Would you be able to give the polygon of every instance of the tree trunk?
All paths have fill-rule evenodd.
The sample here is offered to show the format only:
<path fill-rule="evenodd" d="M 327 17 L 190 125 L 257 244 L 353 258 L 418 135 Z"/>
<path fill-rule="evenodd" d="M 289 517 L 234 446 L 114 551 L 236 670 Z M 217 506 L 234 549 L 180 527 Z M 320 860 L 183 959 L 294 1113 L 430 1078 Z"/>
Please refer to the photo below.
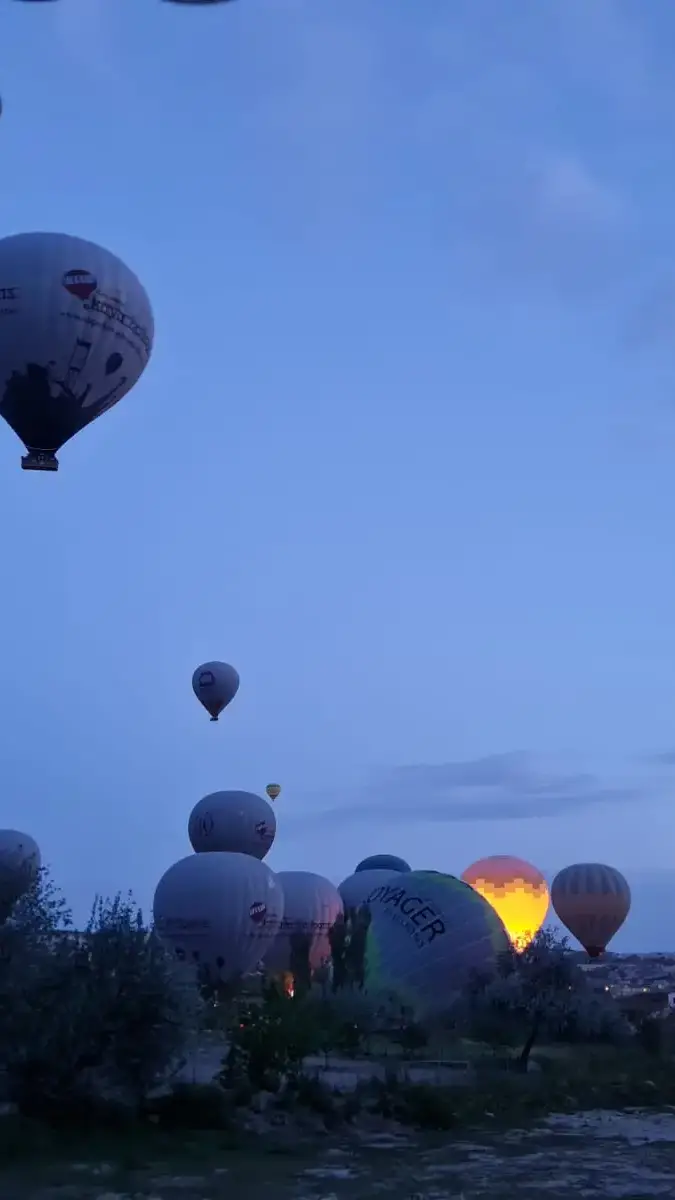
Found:
<path fill-rule="evenodd" d="M 527 1072 L 529 1058 L 539 1032 L 541 1022 L 541 1018 L 539 1012 L 534 1016 L 531 1029 L 519 1056 L 518 1061 L 518 1069 L 523 1072 Z"/>

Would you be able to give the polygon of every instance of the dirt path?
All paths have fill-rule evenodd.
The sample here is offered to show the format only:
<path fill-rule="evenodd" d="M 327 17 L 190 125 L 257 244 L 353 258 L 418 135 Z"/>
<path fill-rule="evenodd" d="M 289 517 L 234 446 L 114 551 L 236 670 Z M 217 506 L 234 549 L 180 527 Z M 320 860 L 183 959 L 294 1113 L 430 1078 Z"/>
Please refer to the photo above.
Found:
<path fill-rule="evenodd" d="M 150 1164 L 142 1170 L 99 1164 L 67 1164 L 59 1168 L 16 1173 L 2 1172 L 2 1194 L 17 1200 L 229 1200 L 240 1195 L 248 1200 L 268 1200 L 272 1190 L 276 1200 L 440 1200 L 512 1200 L 516 1194 L 541 1194 L 549 1200 L 594 1200 L 649 1200 L 653 1197 L 675 1196 L 675 1111 L 658 1114 L 592 1113 L 553 1118 L 530 1129 L 467 1139 L 430 1139 L 419 1136 L 364 1135 L 356 1142 L 331 1142 L 302 1160 L 291 1155 L 244 1156 L 224 1151 L 221 1161 L 202 1162 L 178 1169 L 178 1164 Z"/>

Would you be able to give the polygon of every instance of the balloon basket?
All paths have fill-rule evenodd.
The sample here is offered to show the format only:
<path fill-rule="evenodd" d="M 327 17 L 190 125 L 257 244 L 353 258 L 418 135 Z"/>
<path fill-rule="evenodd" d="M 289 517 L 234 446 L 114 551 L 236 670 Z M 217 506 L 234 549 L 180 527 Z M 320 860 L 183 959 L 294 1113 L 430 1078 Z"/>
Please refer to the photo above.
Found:
<path fill-rule="evenodd" d="M 29 451 L 26 455 L 22 456 L 21 461 L 22 469 L 27 470 L 45 471 L 56 472 L 59 468 L 58 460 L 53 452 L 45 451 Z"/>

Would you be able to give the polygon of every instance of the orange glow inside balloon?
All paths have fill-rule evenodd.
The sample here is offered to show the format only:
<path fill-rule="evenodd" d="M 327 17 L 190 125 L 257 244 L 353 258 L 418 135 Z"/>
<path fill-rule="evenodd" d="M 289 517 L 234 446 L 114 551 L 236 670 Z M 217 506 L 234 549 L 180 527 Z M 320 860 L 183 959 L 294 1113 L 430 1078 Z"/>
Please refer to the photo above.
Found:
<path fill-rule="evenodd" d="M 545 879 L 539 870 L 531 864 L 514 856 L 498 855 L 479 860 L 466 869 L 461 878 L 478 892 L 494 908 L 505 927 L 514 948 L 520 953 L 527 947 L 541 927 L 547 915 L 549 904 L 549 892 Z"/>

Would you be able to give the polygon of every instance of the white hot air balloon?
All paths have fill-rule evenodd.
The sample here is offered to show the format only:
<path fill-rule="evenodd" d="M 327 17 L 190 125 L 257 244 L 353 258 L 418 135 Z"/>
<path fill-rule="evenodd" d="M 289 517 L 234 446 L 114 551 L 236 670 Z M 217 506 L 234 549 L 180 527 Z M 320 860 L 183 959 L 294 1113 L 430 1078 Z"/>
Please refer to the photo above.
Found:
<path fill-rule="evenodd" d="M 224 982 L 254 969 L 270 948 L 278 932 L 284 909 L 283 889 L 270 869 L 257 859 L 237 853 L 213 852 L 183 858 L 168 869 L 156 887 L 153 905 L 155 927 L 160 937 L 174 952 L 179 961 L 206 970 L 210 976 Z"/>
<path fill-rule="evenodd" d="M 0 921 L 5 921 L 13 906 L 20 897 L 27 892 L 37 876 L 41 866 L 41 858 L 39 848 L 33 838 L 26 834 L 15 830 L 0 830 Z"/>
<path fill-rule="evenodd" d="M 338 890 L 342 899 L 345 910 L 358 908 L 364 905 L 368 897 L 379 885 L 387 883 L 392 877 L 399 874 L 390 870 L 372 869 L 358 871 L 345 879 L 338 886 Z"/>
<path fill-rule="evenodd" d="M 284 914 L 279 933 L 265 959 L 265 966 L 270 972 L 280 973 L 292 971 L 295 938 L 301 939 L 308 956 L 310 968 L 315 971 L 330 958 L 329 931 L 343 912 L 343 905 L 339 892 L 329 880 L 314 873 L 302 871 L 287 871 L 275 873 L 284 893 Z"/>
<path fill-rule="evenodd" d="M 196 697 L 210 715 L 212 722 L 217 722 L 221 713 L 234 698 L 238 691 L 240 684 L 240 677 L 235 668 L 229 664 L 216 661 L 200 664 L 193 673 L 192 686 Z"/>
<path fill-rule="evenodd" d="M 276 818 L 273 808 L 262 796 L 246 791 L 232 790 L 211 793 L 204 797 L 194 806 L 188 821 L 188 836 L 195 852 L 223 851 L 247 854 L 262 860 L 271 848 L 276 834 Z"/>
<path fill-rule="evenodd" d="M 139 280 L 119 258 L 95 244 L 68 235 L 52 233 L 24 233 L 0 239 L 0 413 L 28 449 L 21 463 L 25 469 L 57 471 L 56 452 L 75 434 L 122 399 L 137 382 L 148 362 L 153 346 L 154 324 L 150 302 Z"/>

